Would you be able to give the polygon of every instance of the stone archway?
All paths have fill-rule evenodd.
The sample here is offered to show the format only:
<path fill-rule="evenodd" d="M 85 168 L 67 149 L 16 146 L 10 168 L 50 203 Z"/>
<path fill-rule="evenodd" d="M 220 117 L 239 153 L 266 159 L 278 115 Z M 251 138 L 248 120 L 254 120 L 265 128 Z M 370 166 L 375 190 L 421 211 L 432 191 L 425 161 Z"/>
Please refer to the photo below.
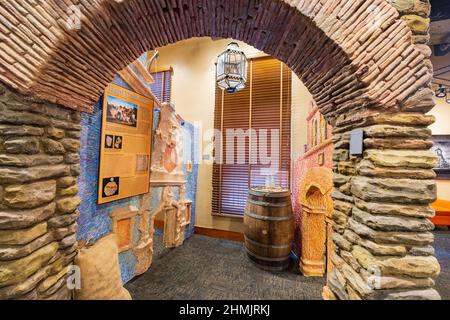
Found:
<path fill-rule="evenodd" d="M 79 146 L 79 119 L 75 113 L 61 108 L 63 106 L 80 111 L 89 111 L 113 76 L 147 50 L 196 36 L 230 37 L 244 41 L 286 63 L 301 79 L 313 95 L 321 111 L 334 128 L 335 138 L 334 166 L 336 190 L 332 197 L 346 205 L 335 209 L 343 216 L 332 228 L 343 240 L 337 243 L 333 261 L 335 268 L 329 279 L 332 296 L 341 299 L 359 299 L 440 298 L 433 286 L 440 269 L 433 250 L 432 224 L 428 220 L 434 213 L 428 206 L 436 197 L 433 168 L 436 160 L 429 151 L 431 131 L 427 128 L 435 119 L 425 115 L 434 105 L 432 92 L 429 87 L 432 76 L 430 49 L 426 46 L 429 3 L 424 1 L 368 0 L 252 0 L 235 2 L 203 1 L 86 0 L 42 1 L 32 4 L 22 1 L 4 1 L 0 4 L 1 22 L 0 81 L 21 94 L 46 101 L 38 102 L 17 96 L 7 89 L 1 90 L 2 100 L 0 117 L 2 153 L 0 166 L 1 200 L 0 264 L 6 272 L 0 275 L 0 298 L 29 294 L 33 297 L 47 297 L 57 294 L 55 287 L 64 274 L 62 267 L 70 261 L 74 251 L 74 213 L 79 202 L 73 182 L 79 171 L 76 151 Z M 356 128 L 364 129 L 366 150 L 362 156 L 349 156 L 349 133 Z M 29 205 L 30 183 L 40 183 L 45 201 Z M 20 267 L 31 261 L 33 266 L 22 272 Z M 373 273 L 378 277 L 373 286 Z M 21 240 L 23 233 L 28 241 Z"/>

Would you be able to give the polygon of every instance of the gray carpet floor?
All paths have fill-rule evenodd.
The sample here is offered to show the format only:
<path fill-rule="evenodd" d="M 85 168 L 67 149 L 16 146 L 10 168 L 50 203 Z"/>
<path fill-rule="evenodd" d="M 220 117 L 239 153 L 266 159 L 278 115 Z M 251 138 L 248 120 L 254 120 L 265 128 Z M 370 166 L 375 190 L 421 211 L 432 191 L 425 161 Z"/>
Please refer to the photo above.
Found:
<path fill-rule="evenodd" d="M 246 256 L 242 243 L 217 239 L 196 235 L 189 239 L 182 247 L 175 249 L 167 249 L 163 248 L 161 235 L 157 235 L 155 239 L 155 251 L 153 265 L 147 273 L 131 281 L 126 286 L 135 300 L 173 300 L 177 299 L 188 300 L 192 299 L 207 300 L 257 300 L 261 299 L 274 300 L 314 300 L 321 299 L 321 293 L 325 282 L 325 278 L 311 278 L 303 277 L 298 271 L 296 260 L 292 261 L 289 269 L 282 273 L 275 274 L 261 270 L 252 264 Z M 436 283 L 436 288 L 441 294 L 443 299 L 450 300 L 450 231 L 436 231 L 436 253 L 441 264 L 442 272 Z"/>
<path fill-rule="evenodd" d="M 441 272 L 439 276 L 436 280 L 436 290 L 440 293 L 443 300 L 450 300 L 450 231 L 435 231 L 435 244 L 436 256 L 440 263 L 441 267 Z"/>

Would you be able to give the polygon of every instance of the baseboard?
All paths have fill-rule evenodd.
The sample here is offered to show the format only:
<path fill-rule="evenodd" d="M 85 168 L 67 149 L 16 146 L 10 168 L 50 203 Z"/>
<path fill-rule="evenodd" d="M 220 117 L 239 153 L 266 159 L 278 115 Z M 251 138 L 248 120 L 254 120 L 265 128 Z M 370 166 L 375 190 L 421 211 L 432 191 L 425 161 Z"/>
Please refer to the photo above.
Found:
<path fill-rule="evenodd" d="M 216 238 L 228 240 L 233 241 L 244 242 L 244 235 L 241 233 L 237 232 L 214 229 L 213 229 L 201 227 L 195 227 L 195 234 Z M 164 221 L 162 220 L 156 220 L 155 219 L 154 224 L 155 229 L 164 230 Z"/>
<path fill-rule="evenodd" d="M 195 234 L 206 236 L 214 238 L 224 239 L 226 240 L 244 242 L 244 235 L 241 233 L 237 232 L 212 229 L 201 227 L 195 227 Z"/>

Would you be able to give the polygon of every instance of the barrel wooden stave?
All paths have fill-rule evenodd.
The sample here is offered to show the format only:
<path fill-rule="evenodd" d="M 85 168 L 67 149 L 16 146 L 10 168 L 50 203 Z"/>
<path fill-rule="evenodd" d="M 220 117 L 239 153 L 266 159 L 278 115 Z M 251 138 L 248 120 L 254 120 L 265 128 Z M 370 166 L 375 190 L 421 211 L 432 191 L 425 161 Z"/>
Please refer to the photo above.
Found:
<path fill-rule="evenodd" d="M 250 259 L 258 266 L 266 270 L 275 271 L 280 271 L 288 267 L 290 255 L 294 238 L 294 221 L 292 211 L 292 207 L 289 192 L 263 192 L 251 190 L 249 194 L 244 217 L 246 245 L 247 252 Z"/>

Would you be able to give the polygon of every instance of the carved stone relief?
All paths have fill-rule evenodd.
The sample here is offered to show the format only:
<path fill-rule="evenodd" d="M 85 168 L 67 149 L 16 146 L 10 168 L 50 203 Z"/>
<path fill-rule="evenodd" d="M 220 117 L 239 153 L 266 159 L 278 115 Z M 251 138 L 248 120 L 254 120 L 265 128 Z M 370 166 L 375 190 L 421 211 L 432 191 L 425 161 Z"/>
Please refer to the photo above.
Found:
<path fill-rule="evenodd" d="M 151 185 L 167 185 L 177 183 L 183 183 L 185 179 L 183 169 L 183 155 L 182 144 L 181 119 L 175 112 L 173 104 L 163 103 L 161 107 L 160 118 L 155 134 L 155 139 L 153 149 L 151 173 Z"/>
<path fill-rule="evenodd" d="M 330 255 L 332 251 L 331 231 L 331 219 L 333 208 L 331 194 L 333 187 L 332 172 L 324 168 L 315 167 L 307 171 L 301 184 L 299 198 L 302 208 L 301 226 L 302 236 L 302 247 L 300 268 L 302 273 L 306 276 L 321 276 L 332 269 Z"/>
<path fill-rule="evenodd" d="M 178 201 L 174 195 L 174 186 L 165 186 L 162 195 L 161 204 L 159 208 L 155 213 L 155 216 L 162 211 L 164 215 L 164 245 L 168 248 L 173 248 L 181 246 L 184 242 L 185 238 L 185 228 L 190 222 L 190 210 L 191 201 L 186 200 L 186 188 L 185 184 L 177 186 L 179 187 L 179 197 Z"/>
<path fill-rule="evenodd" d="M 140 239 L 137 245 L 133 250 L 133 254 L 135 255 L 136 259 L 136 275 L 140 275 L 146 272 L 150 267 L 152 263 L 153 253 L 154 220 L 151 219 L 150 204 L 150 192 L 142 197 L 139 214 L 140 216 L 140 223 L 138 229 L 140 233 Z"/>

